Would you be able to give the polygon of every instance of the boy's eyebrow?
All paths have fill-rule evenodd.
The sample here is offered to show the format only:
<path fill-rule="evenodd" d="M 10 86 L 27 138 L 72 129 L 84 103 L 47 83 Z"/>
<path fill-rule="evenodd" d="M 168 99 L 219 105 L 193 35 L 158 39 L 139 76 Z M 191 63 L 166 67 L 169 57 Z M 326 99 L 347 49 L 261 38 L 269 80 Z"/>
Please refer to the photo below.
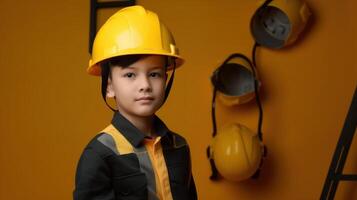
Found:
<path fill-rule="evenodd" d="M 152 66 L 154 67 L 150 67 L 149 70 L 159 69 L 163 69 L 166 67 L 162 66 Z M 123 68 L 126 69 L 134 69 L 134 70 L 140 67 L 127 66 L 129 67 Z"/>

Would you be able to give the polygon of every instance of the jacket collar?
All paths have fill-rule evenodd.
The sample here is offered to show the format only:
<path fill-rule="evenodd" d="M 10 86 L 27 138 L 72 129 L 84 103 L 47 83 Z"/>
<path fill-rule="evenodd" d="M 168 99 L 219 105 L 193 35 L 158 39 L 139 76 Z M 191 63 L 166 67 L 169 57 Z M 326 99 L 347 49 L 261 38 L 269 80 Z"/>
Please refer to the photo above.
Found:
<path fill-rule="evenodd" d="M 135 147 L 137 147 L 141 144 L 145 137 L 145 134 L 143 133 L 136 127 L 127 119 L 119 112 L 117 110 L 114 114 L 112 121 L 113 126 L 121 133 L 122 133 L 125 138 Z M 154 114 L 153 126 L 155 133 L 159 136 L 166 139 L 165 135 L 166 136 L 171 136 L 170 131 L 160 118 L 155 115 Z"/>

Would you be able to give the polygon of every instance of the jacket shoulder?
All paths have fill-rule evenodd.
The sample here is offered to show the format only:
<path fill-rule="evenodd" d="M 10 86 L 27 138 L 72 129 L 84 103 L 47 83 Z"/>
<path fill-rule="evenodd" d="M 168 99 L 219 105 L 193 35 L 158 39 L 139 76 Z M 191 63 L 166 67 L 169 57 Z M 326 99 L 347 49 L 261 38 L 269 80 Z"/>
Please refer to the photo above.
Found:
<path fill-rule="evenodd" d="M 179 134 L 174 132 L 170 131 L 170 135 L 171 134 L 174 147 L 177 148 L 184 146 L 188 146 L 188 144 L 185 138 Z"/>
<path fill-rule="evenodd" d="M 85 149 L 86 150 L 90 149 L 96 152 L 100 157 L 104 158 L 115 153 L 116 153 L 115 143 L 113 138 L 110 135 L 103 132 L 99 133 L 92 138 L 86 146 Z"/>

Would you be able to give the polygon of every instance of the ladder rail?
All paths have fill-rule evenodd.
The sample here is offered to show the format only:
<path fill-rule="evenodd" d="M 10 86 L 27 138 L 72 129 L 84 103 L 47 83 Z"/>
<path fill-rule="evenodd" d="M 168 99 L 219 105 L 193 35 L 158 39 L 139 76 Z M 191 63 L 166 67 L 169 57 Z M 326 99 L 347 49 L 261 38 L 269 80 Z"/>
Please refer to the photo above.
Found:
<path fill-rule="evenodd" d="M 357 174 L 342 174 L 351 144 L 355 133 L 357 122 L 357 88 L 356 86 L 351 105 L 350 107 L 342 130 L 331 162 L 321 195 L 320 200 L 333 200 L 339 183 L 339 181 L 357 181 Z"/>

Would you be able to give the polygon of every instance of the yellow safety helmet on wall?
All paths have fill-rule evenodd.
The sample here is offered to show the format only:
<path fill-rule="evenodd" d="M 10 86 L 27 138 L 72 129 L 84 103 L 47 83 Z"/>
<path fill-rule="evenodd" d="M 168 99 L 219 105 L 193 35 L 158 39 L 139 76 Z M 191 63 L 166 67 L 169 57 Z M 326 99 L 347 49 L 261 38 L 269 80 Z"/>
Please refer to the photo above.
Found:
<path fill-rule="evenodd" d="M 304 28 L 311 14 L 306 4 L 303 0 L 267 0 L 262 3 L 254 14 L 251 20 L 251 32 L 256 42 L 261 45 L 271 48 L 280 48 L 290 44 L 294 42 L 297 38 L 297 37 Z"/>
<path fill-rule="evenodd" d="M 262 157 L 264 152 L 264 147 L 259 139 L 258 135 L 243 125 L 237 123 L 233 124 L 230 124 L 223 127 L 219 130 L 217 134 L 212 141 L 210 148 L 210 158 L 214 160 L 215 165 L 220 175 L 222 175 L 225 179 L 235 181 L 240 181 L 252 177 L 257 171 L 260 166 Z"/>
<path fill-rule="evenodd" d="M 212 83 L 217 90 L 217 98 L 223 103 L 228 106 L 239 105 L 247 102 L 251 100 L 255 97 L 255 93 L 254 82 L 257 77 L 255 70 L 250 61 L 247 57 L 241 54 L 233 54 L 224 61 L 222 65 L 215 70 L 211 79 Z M 257 86 L 260 87 L 260 81 Z"/>
<path fill-rule="evenodd" d="M 93 44 L 92 53 L 87 72 L 92 75 L 100 76 L 101 74 L 100 62 L 110 58 L 127 55 L 144 54 L 162 55 L 174 58 L 176 64 L 176 68 L 183 64 L 183 60 L 180 56 L 173 37 L 170 31 L 162 22 L 159 18 L 156 13 L 145 9 L 144 7 L 137 5 L 123 8 L 110 17 L 99 30 L 94 40 Z M 167 68 L 172 70 L 172 65 Z"/>

